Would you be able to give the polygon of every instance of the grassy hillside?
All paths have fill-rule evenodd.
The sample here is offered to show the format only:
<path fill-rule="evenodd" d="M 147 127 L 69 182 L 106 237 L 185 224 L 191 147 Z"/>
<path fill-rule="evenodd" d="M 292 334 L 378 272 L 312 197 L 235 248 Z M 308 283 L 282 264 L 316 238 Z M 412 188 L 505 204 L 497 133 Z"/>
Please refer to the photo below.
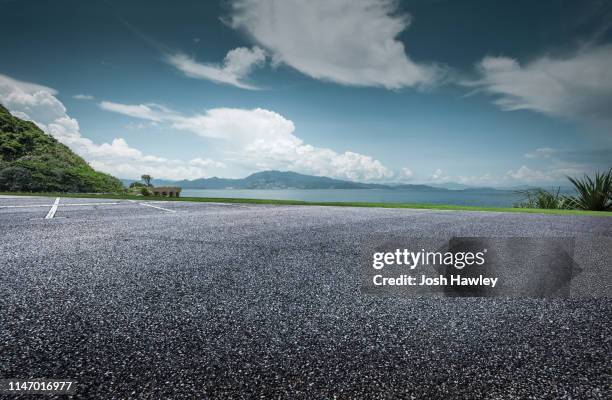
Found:
<path fill-rule="evenodd" d="M 0 191 L 67 192 L 117 192 L 123 189 L 121 182 L 110 175 L 98 172 L 89 166 L 84 160 L 54 138 L 41 131 L 34 123 L 22 120 L 11 115 L 7 109 L 0 105 Z"/>

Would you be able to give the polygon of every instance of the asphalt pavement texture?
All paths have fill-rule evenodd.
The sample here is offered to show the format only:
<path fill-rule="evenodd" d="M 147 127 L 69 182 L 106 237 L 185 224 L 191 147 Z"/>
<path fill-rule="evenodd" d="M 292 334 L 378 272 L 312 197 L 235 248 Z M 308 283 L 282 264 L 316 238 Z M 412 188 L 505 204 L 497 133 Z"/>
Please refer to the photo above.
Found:
<path fill-rule="evenodd" d="M 0 378 L 69 378 L 78 381 L 74 398 L 119 399 L 229 398 L 350 399 L 610 399 L 612 387 L 612 301 L 606 297 L 610 279 L 588 281 L 589 269 L 609 272 L 612 218 L 505 213 L 366 208 L 129 201 L 62 198 L 53 219 L 44 219 L 55 198 L 0 197 Z M 434 236 L 540 237 L 581 237 L 584 274 L 581 296 L 563 299 L 501 298 L 416 298 L 363 295 L 360 285 L 360 264 L 365 248 L 381 238 L 429 237 Z"/>

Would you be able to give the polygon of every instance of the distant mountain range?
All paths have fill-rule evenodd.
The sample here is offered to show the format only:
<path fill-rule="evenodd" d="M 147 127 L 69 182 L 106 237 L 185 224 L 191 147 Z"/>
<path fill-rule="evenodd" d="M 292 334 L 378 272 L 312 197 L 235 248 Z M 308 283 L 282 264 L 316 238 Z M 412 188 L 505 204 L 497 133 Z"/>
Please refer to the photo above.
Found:
<path fill-rule="evenodd" d="M 179 186 L 184 189 L 406 189 L 439 191 L 456 190 L 500 190 L 493 188 L 482 188 L 472 187 L 460 184 L 449 183 L 448 186 L 441 185 L 403 184 L 384 184 L 364 183 L 335 179 L 327 177 L 315 176 L 285 171 L 265 171 L 252 174 L 244 178 L 236 179 L 220 178 L 216 177 L 191 180 L 171 180 L 153 179 L 152 184 L 156 186 Z M 135 180 L 124 179 L 123 183 L 127 186 Z M 506 190 L 515 190 L 520 188 L 514 189 L 510 188 Z"/>
<path fill-rule="evenodd" d="M 388 188 L 387 186 L 378 184 L 369 184 L 340 180 L 324 177 L 306 175 L 293 172 L 269 171 L 264 171 L 252 174 L 244 178 L 238 179 L 220 178 L 216 177 L 191 180 L 183 180 L 175 181 L 171 180 L 153 179 L 152 184 L 156 186 L 171 185 L 179 186 L 184 189 L 377 189 Z M 134 181 L 128 180 L 124 180 L 125 185 Z"/>

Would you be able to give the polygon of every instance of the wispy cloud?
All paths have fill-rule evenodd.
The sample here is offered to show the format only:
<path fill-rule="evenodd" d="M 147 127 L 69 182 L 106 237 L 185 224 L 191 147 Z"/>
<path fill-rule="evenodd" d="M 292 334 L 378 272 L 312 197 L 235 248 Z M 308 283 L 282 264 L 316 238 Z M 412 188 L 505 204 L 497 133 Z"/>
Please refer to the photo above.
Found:
<path fill-rule="evenodd" d="M 413 171 L 409 168 L 407 167 L 403 167 L 400 172 L 400 173 L 398 177 L 399 179 L 405 181 L 413 179 L 414 175 Z"/>
<path fill-rule="evenodd" d="M 549 158 L 557 152 L 558 151 L 554 149 L 549 147 L 546 147 L 542 148 L 537 148 L 535 151 L 526 153 L 524 155 L 525 158 L 529 158 L 533 159 L 540 158 Z"/>
<path fill-rule="evenodd" d="M 256 42 L 270 53 L 275 63 L 283 63 L 313 78 L 347 85 L 384 87 L 390 89 L 397 89 L 433 83 L 440 71 L 435 66 L 416 63 L 407 55 L 404 44 L 396 37 L 411 24 L 411 16 L 397 11 L 399 2 L 392 0 L 315 0 L 311 1 L 289 0 L 273 0 L 264 2 L 252 0 L 234 0 L 233 12 L 229 23 L 232 27 L 246 31 Z"/>
<path fill-rule="evenodd" d="M 436 169 L 430 177 L 430 181 L 444 181 L 448 180 L 448 176 L 447 178 L 443 173 L 442 169 L 438 169 L 440 168 Z"/>
<path fill-rule="evenodd" d="M 569 149 L 545 147 L 546 148 L 539 148 L 534 151 L 524 154 L 525 158 L 533 160 L 535 162 L 545 163 L 548 168 L 552 171 L 561 172 L 561 175 L 582 175 L 583 173 L 590 174 L 600 171 L 606 171 L 612 167 L 612 148 L 608 148 L 604 147 L 596 149 Z"/>
<path fill-rule="evenodd" d="M 530 168 L 524 165 L 519 168 L 515 170 L 509 170 L 506 175 L 510 178 L 514 180 L 518 181 L 522 183 L 540 183 L 554 181 L 563 177 L 561 175 L 552 173 Z"/>
<path fill-rule="evenodd" d="M 523 65 L 515 59 L 507 57 L 485 57 L 477 66 L 480 79 L 464 83 L 464 84 L 496 96 L 494 103 L 504 111 L 530 110 L 558 117 L 592 121 L 601 121 L 612 122 L 612 67 L 612 45 L 602 45 L 583 48 L 572 54 L 561 57 L 543 56 Z"/>
<path fill-rule="evenodd" d="M 107 101 L 103 101 L 98 104 L 102 109 L 137 118 L 157 122 L 167 118 L 174 113 L 165 107 L 154 103 L 133 105 L 121 104 Z"/>
<path fill-rule="evenodd" d="M 591 175 L 596 172 L 605 171 L 612 167 L 612 148 L 586 149 L 568 149 L 548 147 L 543 147 L 524 154 L 525 158 L 529 159 L 531 163 L 539 165 L 538 167 L 522 165 L 519 169 L 509 170 L 506 175 L 508 178 L 528 183 L 556 183 L 567 184 L 567 176 L 580 176 L 584 174 Z"/>
<path fill-rule="evenodd" d="M 568 149 L 546 147 L 542 148 L 538 148 L 531 152 L 526 153 L 524 156 L 531 159 L 547 159 L 555 161 L 570 163 L 578 163 L 591 165 L 595 168 L 607 168 L 612 167 L 612 148 L 608 147 L 593 149 Z"/>
<path fill-rule="evenodd" d="M 256 46 L 252 48 L 239 47 L 228 52 L 222 64 L 203 64 L 184 54 L 180 53 L 173 54 L 166 57 L 166 61 L 189 77 L 199 79 L 203 79 L 234 86 L 240 88 L 253 90 L 259 88 L 244 81 L 254 68 L 262 66 L 265 63 L 266 55 L 265 51 Z"/>
<path fill-rule="evenodd" d="M 86 94 L 76 94 L 71 97 L 78 100 L 93 100 L 95 99 L 94 96 Z"/>

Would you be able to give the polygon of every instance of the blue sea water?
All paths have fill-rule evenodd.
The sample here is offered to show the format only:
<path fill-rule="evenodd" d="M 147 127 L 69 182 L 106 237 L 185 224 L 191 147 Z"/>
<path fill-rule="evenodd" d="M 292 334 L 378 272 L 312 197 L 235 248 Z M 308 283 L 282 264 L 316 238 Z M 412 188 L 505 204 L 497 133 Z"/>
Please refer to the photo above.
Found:
<path fill-rule="evenodd" d="M 263 199 L 344 202 L 372 202 L 395 203 L 419 203 L 502 207 L 511 207 L 515 203 L 521 201 L 523 196 L 513 191 L 507 190 L 445 190 L 411 189 L 402 190 L 396 189 L 323 189 L 290 189 L 266 190 L 250 189 L 246 190 L 238 189 L 184 189 L 181 194 L 182 197 L 250 198 Z"/>

